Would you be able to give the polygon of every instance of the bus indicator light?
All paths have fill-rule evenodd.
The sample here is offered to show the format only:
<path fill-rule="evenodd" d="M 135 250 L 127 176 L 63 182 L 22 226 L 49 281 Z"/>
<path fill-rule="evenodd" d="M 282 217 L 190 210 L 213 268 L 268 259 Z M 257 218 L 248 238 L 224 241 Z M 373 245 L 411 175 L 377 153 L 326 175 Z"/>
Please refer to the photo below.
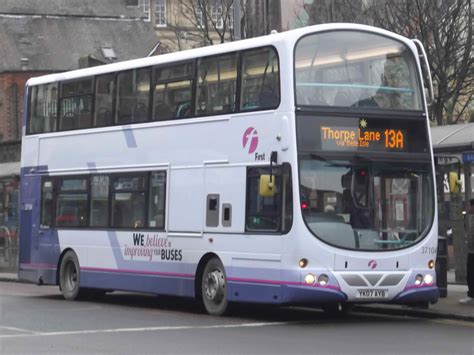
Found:
<path fill-rule="evenodd" d="M 308 262 L 309 261 L 305 258 L 303 258 L 299 260 L 299 267 L 301 268 L 305 268 L 307 266 Z"/>
<path fill-rule="evenodd" d="M 429 269 L 433 269 L 435 267 L 435 263 L 434 260 L 430 260 L 428 264 Z"/>

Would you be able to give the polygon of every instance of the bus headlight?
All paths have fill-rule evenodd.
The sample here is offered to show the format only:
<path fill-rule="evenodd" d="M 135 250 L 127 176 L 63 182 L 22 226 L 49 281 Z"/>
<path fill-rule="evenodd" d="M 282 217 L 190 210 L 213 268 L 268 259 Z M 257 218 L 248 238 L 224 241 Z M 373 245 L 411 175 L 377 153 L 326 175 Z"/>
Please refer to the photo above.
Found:
<path fill-rule="evenodd" d="M 315 283 L 316 279 L 315 275 L 314 275 L 310 273 L 308 273 L 304 278 L 305 283 L 309 285 L 313 285 Z"/>
<path fill-rule="evenodd" d="M 328 280 L 329 280 L 328 276 L 324 274 L 323 274 L 319 276 L 318 281 L 319 284 L 324 287 L 325 286 L 328 284 Z"/>
<path fill-rule="evenodd" d="M 433 276 L 430 274 L 426 274 L 424 277 L 424 283 L 428 285 L 431 285 L 433 282 Z"/>
<path fill-rule="evenodd" d="M 420 285 L 422 284 L 423 280 L 423 276 L 421 274 L 417 274 L 415 280 L 415 285 L 419 286 Z"/>

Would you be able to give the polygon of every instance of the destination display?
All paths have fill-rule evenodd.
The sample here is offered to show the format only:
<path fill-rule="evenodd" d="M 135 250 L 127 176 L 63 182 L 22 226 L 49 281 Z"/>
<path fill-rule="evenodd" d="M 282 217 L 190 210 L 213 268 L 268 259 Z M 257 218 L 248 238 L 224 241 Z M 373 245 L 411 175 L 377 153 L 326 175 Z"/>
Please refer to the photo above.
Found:
<path fill-rule="evenodd" d="M 320 126 L 321 144 L 323 150 L 347 150 L 356 149 L 361 150 L 366 149 L 372 151 L 405 151 L 407 147 L 407 143 L 406 130 L 390 128 L 376 128 L 346 127 Z"/>
<path fill-rule="evenodd" d="M 298 150 L 302 152 L 334 152 L 341 153 L 348 152 L 379 153 L 418 153 L 429 154 L 429 142 L 427 134 L 426 122 L 424 118 L 417 119 L 411 118 L 359 117 L 304 114 L 298 114 L 297 119 L 297 128 Z"/>

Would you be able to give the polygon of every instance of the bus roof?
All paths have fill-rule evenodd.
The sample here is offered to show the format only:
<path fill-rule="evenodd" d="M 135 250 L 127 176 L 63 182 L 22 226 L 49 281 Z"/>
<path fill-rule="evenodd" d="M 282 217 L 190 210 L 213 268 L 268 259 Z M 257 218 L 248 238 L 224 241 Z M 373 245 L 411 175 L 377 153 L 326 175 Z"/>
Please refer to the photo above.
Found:
<path fill-rule="evenodd" d="M 109 64 L 65 72 L 46 75 L 32 78 L 27 81 L 26 85 L 31 86 L 60 81 L 70 80 L 85 77 L 156 65 L 188 60 L 230 52 L 255 48 L 270 45 L 278 46 L 278 43 L 294 44 L 298 39 L 307 34 L 332 30 L 353 30 L 366 31 L 383 35 L 400 41 L 409 46 L 412 51 L 416 54 L 416 48 L 412 42 L 404 37 L 388 31 L 375 27 L 364 25 L 343 23 L 328 24 L 316 25 L 279 33 L 248 39 L 182 51 Z"/>

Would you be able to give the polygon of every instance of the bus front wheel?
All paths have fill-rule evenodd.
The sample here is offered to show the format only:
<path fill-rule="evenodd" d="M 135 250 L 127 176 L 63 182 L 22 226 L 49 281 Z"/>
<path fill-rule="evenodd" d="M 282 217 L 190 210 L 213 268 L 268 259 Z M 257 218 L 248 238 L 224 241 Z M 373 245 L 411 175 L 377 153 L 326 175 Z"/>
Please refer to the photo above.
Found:
<path fill-rule="evenodd" d="M 78 259 L 76 255 L 73 251 L 68 251 L 64 256 L 61 262 L 60 268 L 59 283 L 60 289 L 63 295 L 66 300 L 74 300 L 80 298 L 82 294 L 80 287 L 80 268 Z"/>
<path fill-rule="evenodd" d="M 219 316 L 223 315 L 228 309 L 228 307 L 226 277 L 224 268 L 221 261 L 217 258 L 212 258 L 207 263 L 204 269 L 201 284 L 201 291 L 203 304 L 206 310 L 210 315 Z"/>

